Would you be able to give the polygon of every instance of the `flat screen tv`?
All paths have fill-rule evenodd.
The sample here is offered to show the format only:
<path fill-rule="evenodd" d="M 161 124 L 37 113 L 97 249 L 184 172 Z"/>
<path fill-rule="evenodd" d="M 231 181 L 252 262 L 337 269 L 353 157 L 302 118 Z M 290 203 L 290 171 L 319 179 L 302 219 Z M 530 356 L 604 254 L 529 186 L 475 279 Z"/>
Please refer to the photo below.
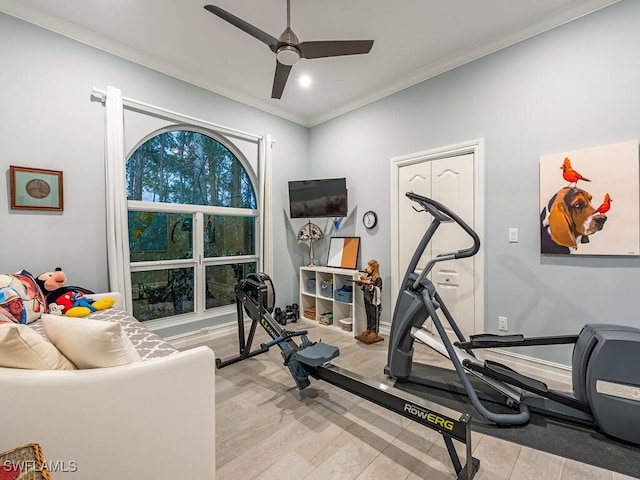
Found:
<path fill-rule="evenodd" d="M 346 183 L 346 178 L 337 178 L 335 179 L 324 179 L 293 181 L 289 181 L 290 218 L 341 217 L 346 217 L 348 207 Z"/>

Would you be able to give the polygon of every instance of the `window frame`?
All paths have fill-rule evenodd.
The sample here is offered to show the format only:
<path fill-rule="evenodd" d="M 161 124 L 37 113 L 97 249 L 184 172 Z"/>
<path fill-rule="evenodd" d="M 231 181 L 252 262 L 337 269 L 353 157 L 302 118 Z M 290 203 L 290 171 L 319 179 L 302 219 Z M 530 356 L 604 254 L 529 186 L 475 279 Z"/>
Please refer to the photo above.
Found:
<path fill-rule="evenodd" d="M 128 268 L 127 274 L 130 279 L 132 273 L 143 271 L 158 271 L 179 268 L 192 268 L 194 272 L 194 312 L 180 314 L 144 321 L 145 325 L 152 329 L 188 323 L 206 318 L 226 315 L 235 311 L 236 307 L 232 304 L 206 309 L 206 270 L 208 266 L 244 263 L 256 263 L 259 271 L 262 264 L 261 256 L 263 241 L 260 225 L 260 205 L 259 184 L 256 172 L 239 148 L 226 137 L 215 131 L 195 125 L 181 124 L 168 125 L 152 132 L 141 139 L 126 155 L 124 167 L 134 153 L 145 143 L 156 136 L 175 131 L 190 131 L 204 135 L 223 145 L 240 163 L 247 174 L 253 190 L 257 208 L 253 209 L 243 208 L 141 201 L 125 199 L 127 204 L 127 211 L 141 211 L 192 214 L 193 218 L 193 258 L 182 259 L 132 262 L 129 251 L 125 260 Z M 214 215 L 232 217 L 252 217 L 256 219 L 254 236 L 255 240 L 253 255 L 214 257 L 204 257 L 204 215 Z M 125 236 L 128 245 L 129 232 L 127 224 Z M 124 191 L 125 197 L 128 192 L 125 185 Z"/>

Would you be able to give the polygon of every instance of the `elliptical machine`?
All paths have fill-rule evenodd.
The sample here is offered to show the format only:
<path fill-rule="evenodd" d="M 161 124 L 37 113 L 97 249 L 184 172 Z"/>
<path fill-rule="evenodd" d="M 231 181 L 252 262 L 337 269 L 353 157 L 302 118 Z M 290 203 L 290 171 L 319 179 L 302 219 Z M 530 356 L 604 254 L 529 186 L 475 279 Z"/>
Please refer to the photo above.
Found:
<path fill-rule="evenodd" d="M 499 425 L 520 425 L 528 423 L 530 417 L 529 408 L 535 411 L 581 423 L 595 425 L 606 434 L 640 445 L 640 370 L 634 368 L 640 361 L 640 329 L 624 326 L 604 324 L 587 324 L 578 335 L 526 338 L 522 335 L 504 335 L 482 334 L 465 338 L 434 286 L 427 276 L 436 263 L 461 258 L 472 257 L 479 251 L 480 241 L 476 232 L 451 210 L 434 200 L 410 192 L 405 195 L 433 217 L 408 266 L 396 304 L 389 338 L 388 359 L 384 374 L 398 381 L 410 381 L 466 394 L 477 411 L 488 420 Z M 573 394 L 551 390 L 542 381 L 522 375 L 506 366 L 492 361 L 479 361 L 473 349 L 558 344 L 573 344 L 572 371 Z M 455 386 L 431 381 L 421 374 L 421 365 L 413 361 L 413 348 L 415 339 L 450 359 L 462 385 L 462 393 Z M 466 249 L 438 255 L 429 261 L 421 273 L 415 273 L 418 262 L 439 226 L 453 221 L 468 234 L 472 241 L 472 246 Z M 514 409 L 509 413 L 496 413 L 486 408 L 482 400 L 498 402 Z M 478 379 L 493 390 L 494 395 L 486 395 L 476 389 L 471 379 Z M 453 344 L 449 338 L 437 311 L 441 311 L 457 338 Z M 421 327 L 430 317 L 437 333 L 429 332 Z"/>

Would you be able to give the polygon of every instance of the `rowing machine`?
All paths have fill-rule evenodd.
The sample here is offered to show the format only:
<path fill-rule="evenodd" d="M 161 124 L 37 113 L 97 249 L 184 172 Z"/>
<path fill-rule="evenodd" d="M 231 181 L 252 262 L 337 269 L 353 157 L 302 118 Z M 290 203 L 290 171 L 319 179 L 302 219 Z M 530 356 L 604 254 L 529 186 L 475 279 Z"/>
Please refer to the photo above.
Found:
<path fill-rule="evenodd" d="M 308 339 L 306 331 L 288 331 L 282 328 L 272 315 L 275 298 L 272 281 L 265 273 L 253 273 L 238 282 L 235 290 L 238 316 L 239 354 L 225 361 L 216 358 L 216 366 L 220 368 L 268 351 L 270 347 L 276 346 L 280 348 L 284 363 L 288 368 L 297 386 L 301 390 L 310 385 L 309 377 L 327 382 L 407 418 L 437 431 L 442 435 L 450 457 L 459 480 L 471 480 L 479 468 L 479 460 L 472 457 L 471 440 L 470 415 L 461 413 L 397 389 L 388 380 L 374 381 L 329 363 L 340 354 L 338 348 L 322 342 L 313 342 Z M 262 326 L 271 339 L 252 352 L 252 343 L 258 325 Z M 466 463 L 462 465 L 453 444 L 453 439 L 466 444 Z M 245 341 L 244 315 L 245 311 L 251 319 L 250 333 Z M 296 336 L 300 338 L 299 346 L 295 340 Z"/>

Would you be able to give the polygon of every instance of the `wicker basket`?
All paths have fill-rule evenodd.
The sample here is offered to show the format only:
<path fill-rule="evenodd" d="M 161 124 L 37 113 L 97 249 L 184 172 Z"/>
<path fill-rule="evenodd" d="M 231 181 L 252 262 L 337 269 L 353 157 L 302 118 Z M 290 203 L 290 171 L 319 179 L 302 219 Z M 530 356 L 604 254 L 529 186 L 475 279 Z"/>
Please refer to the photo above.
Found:
<path fill-rule="evenodd" d="M 6 472 L 20 472 L 17 478 L 21 480 L 53 480 L 50 474 L 46 469 L 42 450 L 39 444 L 33 443 L 18 447 L 8 451 L 0 453 L 0 467 Z"/>
<path fill-rule="evenodd" d="M 307 319 L 315 321 L 316 319 L 316 311 L 315 307 L 310 307 L 308 308 L 304 308 L 303 311 L 303 316 Z"/>

